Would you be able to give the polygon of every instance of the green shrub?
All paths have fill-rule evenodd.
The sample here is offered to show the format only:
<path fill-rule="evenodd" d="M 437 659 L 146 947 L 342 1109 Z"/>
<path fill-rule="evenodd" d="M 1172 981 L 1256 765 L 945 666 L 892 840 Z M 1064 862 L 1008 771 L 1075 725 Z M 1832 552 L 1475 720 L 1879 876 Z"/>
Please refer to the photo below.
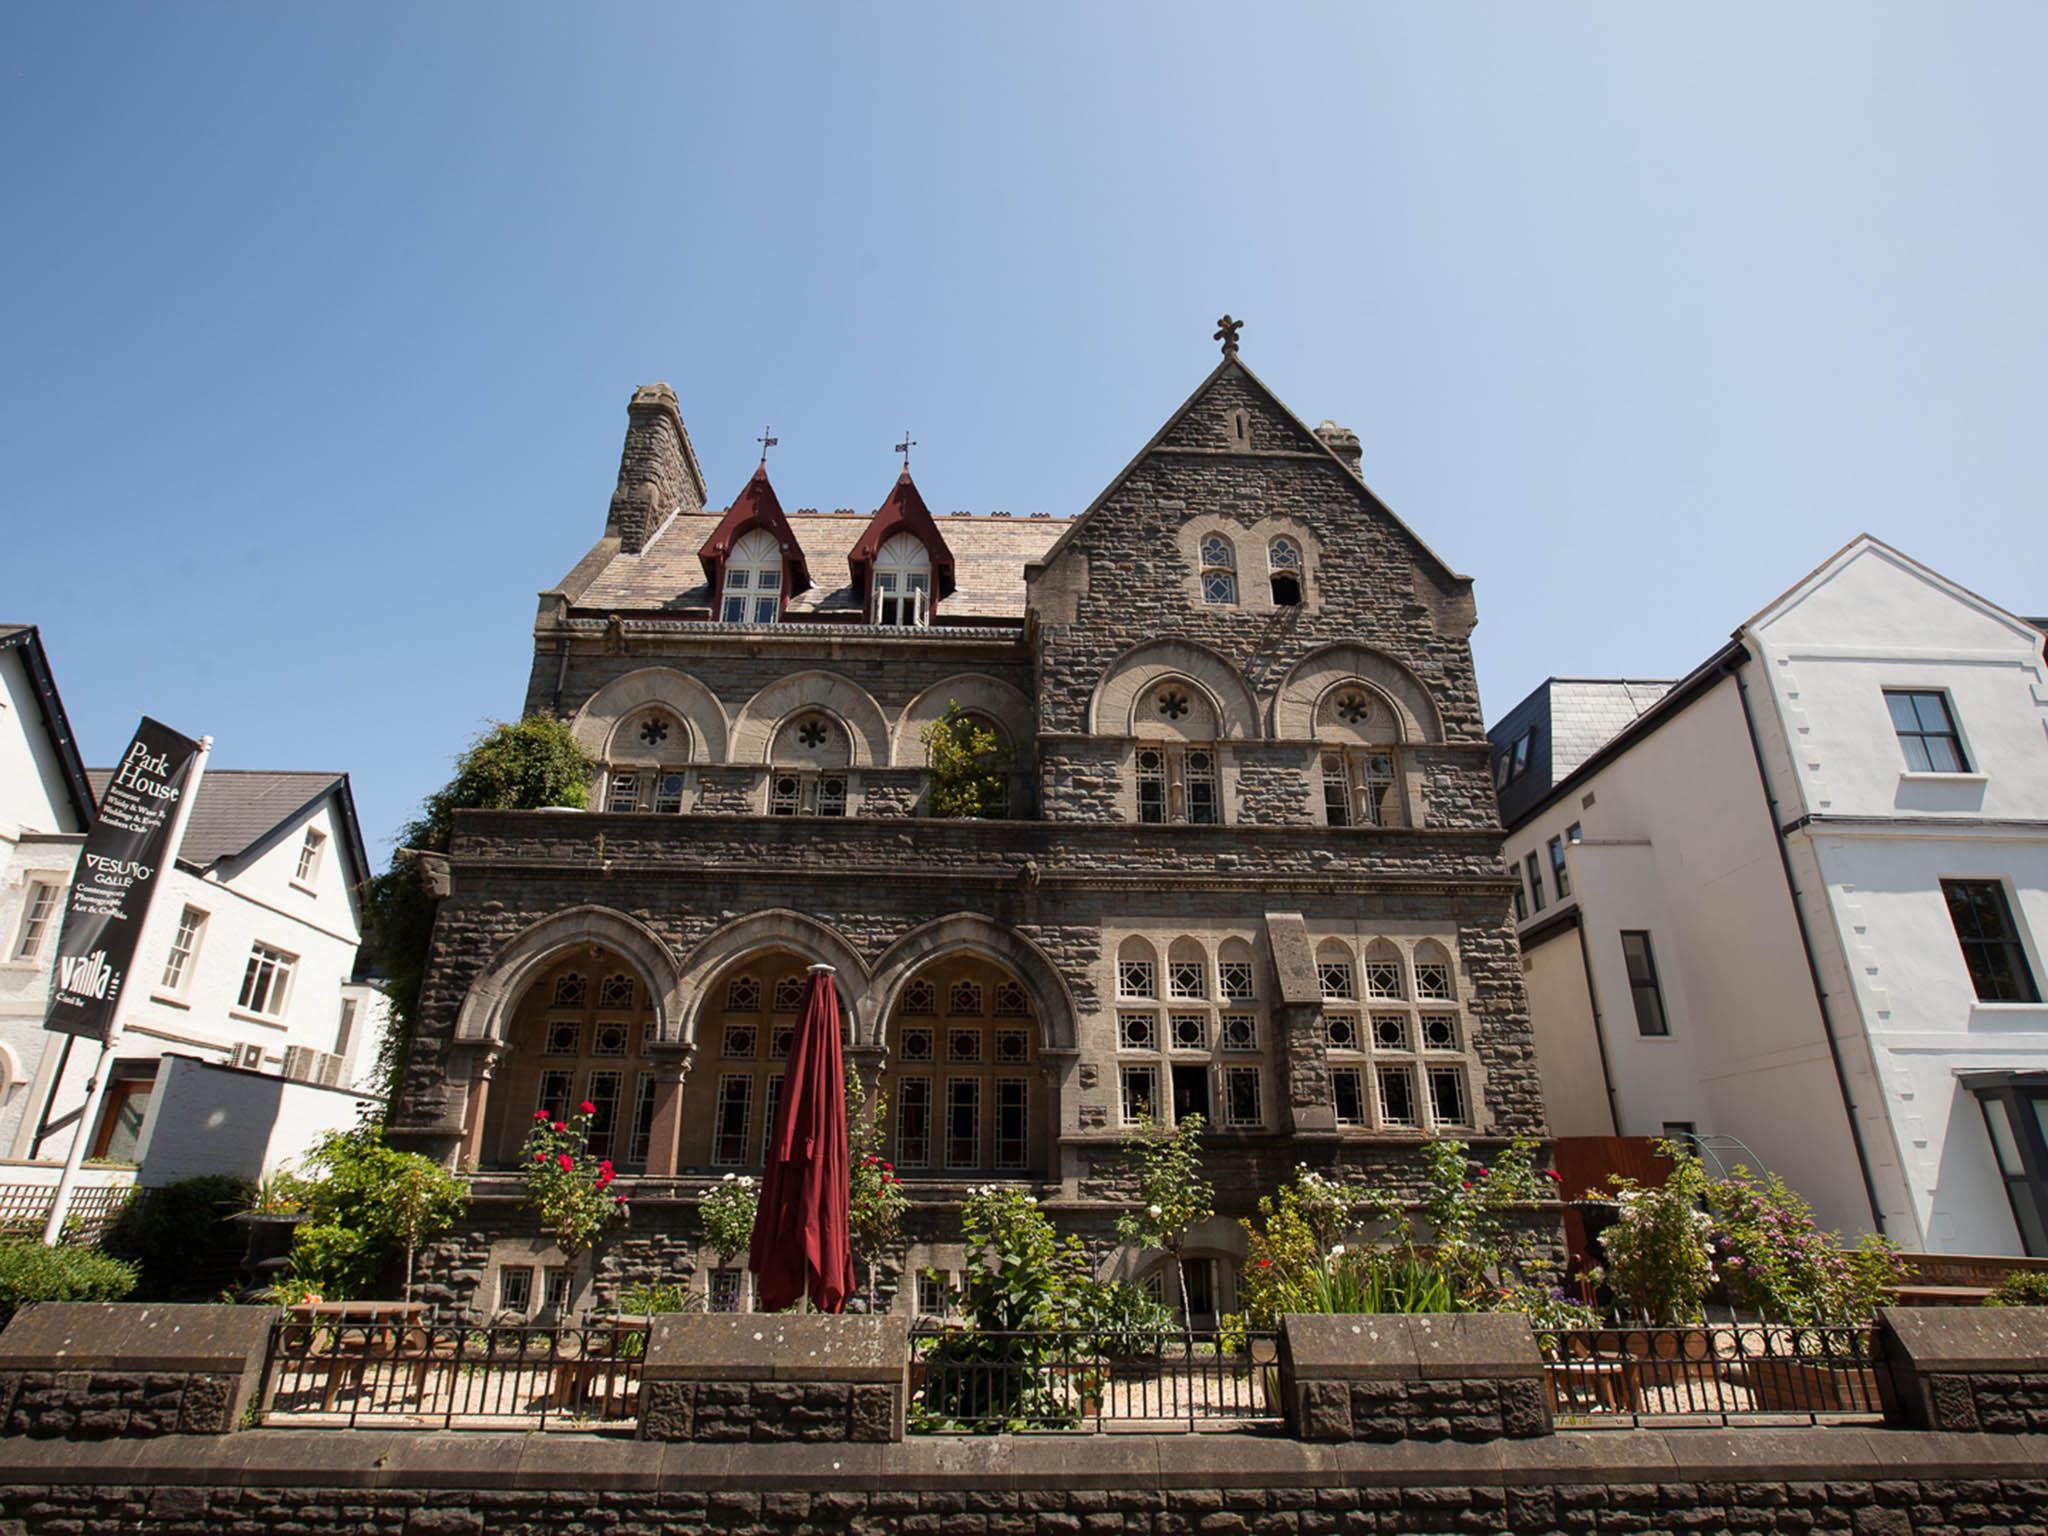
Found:
<path fill-rule="evenodd" d="M 2048 1305 L 2048 1272 L 2028 1270 L 2008 1272 L 1983 1304 L 1989 1306 L 2037 1306 Z"/>
<path fill-rule="evenodd" d="M 107 1251 L 135 1265 L 139 1273 L 137 1293 L 144 1300 L 212 1299 L 231 1279 L 246 1244 L 245 1233 L 230 1219 L 248 1204 L 254 1187 L 245 1179 L 210 1174 L 143 1191 L 128 1205 L 103 1243 Z"/>
<path fill-rule="evenodd" d="M 0 1325 L 4 1325 L 23 1304 L 46 1301 L 116 1301 L 130 1295 L 139 1280 L 135 1267 L 93 1249 L 71 1246 L 48 1247 L 34 1240 L 0 1240 Z"/>

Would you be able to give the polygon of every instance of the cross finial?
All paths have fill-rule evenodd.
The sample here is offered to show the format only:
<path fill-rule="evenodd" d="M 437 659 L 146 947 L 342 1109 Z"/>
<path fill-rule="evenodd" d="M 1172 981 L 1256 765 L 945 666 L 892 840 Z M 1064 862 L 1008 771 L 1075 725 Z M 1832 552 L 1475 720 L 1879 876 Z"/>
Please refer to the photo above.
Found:
<path fill-rule="evenodd" d="M 773 434 L 772 426 L 764 426 L 764 433 L 756 440 L 762 445 L 761 464 L 765 465 L 768 450 L 779 444 L 779 438 Z"/>
<path fill-rule="evenodd" d="M 1212 338 L 1222 343 L 1222 353 L 1225 357 L 1236 356 L 1239 350 L 1238 334 L 1242 329 L 1244 322 L 1234 319 L 1227 313 L 1218 320 L 1218 329 Z"/>
<path fill-rule="evenodd" d="M 904 439 L 894 446 L 894 451 L 903 456 L 903 468 L 906 473 L 909 469 L 910 451 L 918 443 L 910 435 L 910 430 L 906 429 Z"/>

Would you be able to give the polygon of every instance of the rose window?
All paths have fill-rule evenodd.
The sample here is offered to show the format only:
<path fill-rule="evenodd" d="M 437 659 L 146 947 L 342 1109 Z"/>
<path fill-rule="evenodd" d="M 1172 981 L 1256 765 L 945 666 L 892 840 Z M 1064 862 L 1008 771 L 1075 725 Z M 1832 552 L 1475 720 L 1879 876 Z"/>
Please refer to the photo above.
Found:
<path fill-rule="evenodd" d="M 657 746 L 666 740 L 669 734 L 669 729 L 666 723 L 658 719 L 651 718 L 642 724 L 638 734 L 641 741 L 648 746 Z"/>
<path fill-rule="evenodd" d="M 1157 708 L 1159 713 L 1169 719 L 1179 720 L 1189 712 L 1190 702 L 1187 693 L 1177 689 L 1162 691 L 1157 700 Z"/>
<path fill-rule="evenodd" d="M 1339 717 L 1347 723 L 1355 725 L 1364 720 L 1370 713 L 1370 703 L 1362 694 L 1348 693 L 1339 697 L 1336 706 Z"/>
<path fill-rule="evenodd" d="M 797 729 L 797 736 L 801 745 L 807 749 L 816 750 L 825 743 L 827 732 L 823 722 L 813 717 L 801 722 Z"/>

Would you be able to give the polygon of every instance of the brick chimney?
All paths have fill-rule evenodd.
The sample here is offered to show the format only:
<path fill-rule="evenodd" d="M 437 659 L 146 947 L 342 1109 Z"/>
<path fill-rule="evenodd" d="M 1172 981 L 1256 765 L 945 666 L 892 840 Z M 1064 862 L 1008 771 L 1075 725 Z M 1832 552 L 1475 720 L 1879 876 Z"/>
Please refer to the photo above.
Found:
<path fill-rule="evenodd" d="M 655 530 L 676 511 L 701 511 L 706 500 L 702 476 L 679 411 L 676 392 L 663 381 L 636 389 L 628 405 L 628 427 L 622 451 L 618 482 L 609 507 L 605 533 L 619 537 L 621 552 L 639 553 Z"/>
<path fill-rule="evenodd" d="M 1327 446 L 1356 474 L 1362 475 L 1362 448 L 1357 434 L 1350 429 L 1338 426 L 1333 420 L 1325 419 L 1315 430 L 1317 437 Z"/>

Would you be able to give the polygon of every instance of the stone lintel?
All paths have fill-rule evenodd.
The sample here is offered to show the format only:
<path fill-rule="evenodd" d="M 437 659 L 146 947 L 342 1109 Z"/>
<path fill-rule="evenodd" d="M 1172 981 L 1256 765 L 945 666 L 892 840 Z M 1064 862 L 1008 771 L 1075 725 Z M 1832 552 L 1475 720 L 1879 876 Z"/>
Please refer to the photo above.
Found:
<path fill-rule="evenodd" d="M 1545 1367 L 1526 1317 L 1513 1313 L 1440 1314 L 1290 1315 L 1283 1320 L 1281 1351 L 1297 1381 L 1383 1382 L 1541 1379 Z"/>

